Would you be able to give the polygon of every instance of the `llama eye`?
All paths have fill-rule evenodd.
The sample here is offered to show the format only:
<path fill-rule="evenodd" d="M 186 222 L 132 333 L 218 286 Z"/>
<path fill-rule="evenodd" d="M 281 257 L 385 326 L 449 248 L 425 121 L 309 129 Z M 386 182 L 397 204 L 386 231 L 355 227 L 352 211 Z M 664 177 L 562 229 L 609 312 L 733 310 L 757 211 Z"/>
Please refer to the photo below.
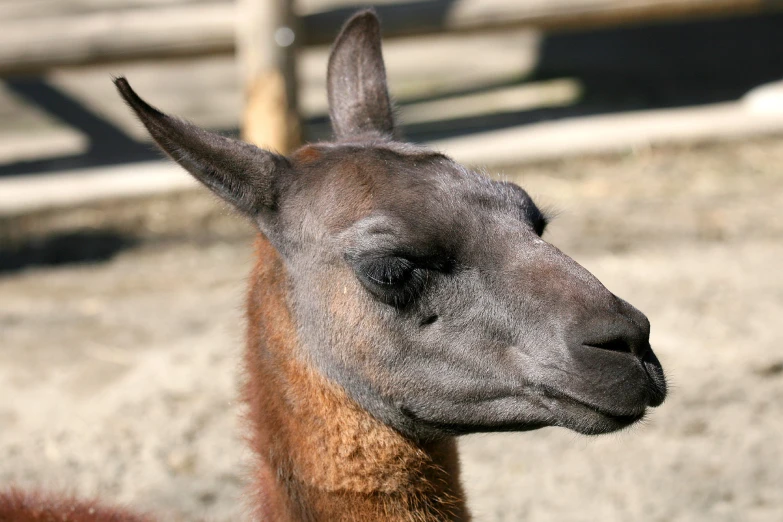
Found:
<path fill-rule="evenodd" d="M 548 224 L 549 219 L 543 215 L 536 219 L 533 225 L 534 230 L 536 234 L 540 237 L 542 236 Z"/>
<path fill-rule="evenodd" d="M 394 257 L 375 260 L 362 264 L 365 276 L 373 283 L 387 287 L 396 286 L 406 281 L 410 276 L 414 268 L 414 264 L 403 258 Z"/>
<path fill-rule="evenodd" d="M 355 267 L 356 274 L 365 287 L 376 297 L 386 303 L 396 306 L 403 306 L 418 296 L 425 278 L 423 269 L 418 268 L 412 261 L 401 257 L 392 256 L 388 257 L 361 260 Z"/>

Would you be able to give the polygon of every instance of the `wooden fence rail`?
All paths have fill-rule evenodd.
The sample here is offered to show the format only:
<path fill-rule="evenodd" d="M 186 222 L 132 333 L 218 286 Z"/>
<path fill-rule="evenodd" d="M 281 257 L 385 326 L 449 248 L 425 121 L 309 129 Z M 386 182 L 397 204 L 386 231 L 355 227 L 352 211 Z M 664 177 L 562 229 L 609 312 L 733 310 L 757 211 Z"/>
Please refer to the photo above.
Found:
<path fill-rule="evenodd" d="M 159 7 L 141 7 L 47 17 L 21 18 L 5 17 L 0 23 L 0 76 L 29 73 L 36 74 L 57 67 L 183 56 L 192 56 L 234 52 L 236 42 L 237 6 L 224 1 L 189 4 L 168 2 Z M 783 0 L 531 0 L 512 2 L 505 0 L 418 0 L 384 5 L 376 7 L 383 22 L 385 38 L 443 32 L 472 32 L 514 27 L 538 27 L 550 30 L 560 30 L 578 27 L 625 24 L 646 21 L 690 17 L 747 14 L 783 8 Z M 299 28 L 297 46 L 329 44 L 339 27 L 354 9 L 344 7 L 327 11 L 302 14 L 298 19 Z"/>

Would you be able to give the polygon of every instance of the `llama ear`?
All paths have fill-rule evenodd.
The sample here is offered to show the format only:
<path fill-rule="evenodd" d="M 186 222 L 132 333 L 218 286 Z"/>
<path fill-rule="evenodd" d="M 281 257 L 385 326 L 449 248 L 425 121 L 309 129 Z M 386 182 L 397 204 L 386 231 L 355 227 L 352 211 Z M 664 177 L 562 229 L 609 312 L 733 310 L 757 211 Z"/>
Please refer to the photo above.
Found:
<path fill-rule="evenodd" d="M 152 107 L 137 95 L 124 77 L 114 79 L 118 91 L 140 120 L 161 149 L 202 183 L 219 196 L 245 213 L 255 216 L 276 207 L 280 189 L 290 165 L 285 157 L 260 149 L 250 144 L 209 132 L 178 118 L 169 116 Z"/>
<path fill-rule="evenodd" d="M 385 68 L 382 55 L 380 24 L 373 10 L 365 10 L 356 14 L 347 21 L 334 43 L 329 59 L 327 83 L 330 116 L 334 133 L 339 140 L 364 135 L 374 135 L 384 137 L 392 137 L 394 133 L 394 122 L 391 103 L 388 92 Z"/>

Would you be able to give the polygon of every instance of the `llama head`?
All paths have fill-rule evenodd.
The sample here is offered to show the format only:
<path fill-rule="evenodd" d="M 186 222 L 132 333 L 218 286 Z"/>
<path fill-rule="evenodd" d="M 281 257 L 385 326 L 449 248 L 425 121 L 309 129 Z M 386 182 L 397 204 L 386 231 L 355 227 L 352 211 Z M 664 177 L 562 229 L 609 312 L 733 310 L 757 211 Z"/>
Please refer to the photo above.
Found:
<path fill-rule="evenodd" d="M 287 157 L 205 131 L 155 110 L 135 94 L 124 78 L 116 80 L 118 89 L 161 148 L 211 190 L 251 218 L 280 253 L 288 282 L 286 302 L 297 328 L 297 350 L 290 356 L 300 358 L 337 384 L 372 415 L 411 437 L 426 439 L 468 432 L 524 430 L 560 425 L 587 434 L 615 431 L 641 419 L 647 408 L 659 405 L 667 394 L 663 371 L 649 344 L 649 322 L 641 312 L 614 295 L 584 268 L 541 238 L 547 220 L 523 188 L 486 178 L 429 149 L 397 141 L 382 56 L 378 20 L 370 10 L 351 17 L 335 42 L 329 62 L 328 91 L 335 141 L 305 146 Z"/>

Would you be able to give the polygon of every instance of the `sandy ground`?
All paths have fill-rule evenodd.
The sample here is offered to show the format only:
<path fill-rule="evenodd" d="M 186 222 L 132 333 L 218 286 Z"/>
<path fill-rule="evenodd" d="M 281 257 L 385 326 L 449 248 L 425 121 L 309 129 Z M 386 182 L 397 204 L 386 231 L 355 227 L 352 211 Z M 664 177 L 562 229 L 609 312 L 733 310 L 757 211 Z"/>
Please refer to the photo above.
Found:
<path fill-rule="evenodd" d="M 616 435 L 588 439 L 557 428 L 522 434 L 469 436 L 461 441 L 465 482 L 477 521 L 589 521 L 783 521 L 783 341 L 783 139 L 689 150 L 639 151 L 622 158 L 571 161 L 530 166 L 506 175 L 522 183 L 542 203 L 560 212 L 547 237 L 592 270 L 608 287 L 647 313 L 653 325 L 652 340 L 673 384 L 670 399 L 643 424 Z M 237 423 L 236 377 L 242 334 L 241 303 L 251 254 L 245 233 L 217 234 L 194 241 L 175 239 L 144 241 L 104 262 L 32 268 L 0 274 L 0 482 L 60 488 L 140 505 L 174 519 L 235 520 L 242 511 L 242 491 L 247 453 L 241 442 Z M 197 231 L 207 220 L 182 203 L 161 212 Z M 229 220 L 218 204 L 208 203 L 209 211 Z"/>

